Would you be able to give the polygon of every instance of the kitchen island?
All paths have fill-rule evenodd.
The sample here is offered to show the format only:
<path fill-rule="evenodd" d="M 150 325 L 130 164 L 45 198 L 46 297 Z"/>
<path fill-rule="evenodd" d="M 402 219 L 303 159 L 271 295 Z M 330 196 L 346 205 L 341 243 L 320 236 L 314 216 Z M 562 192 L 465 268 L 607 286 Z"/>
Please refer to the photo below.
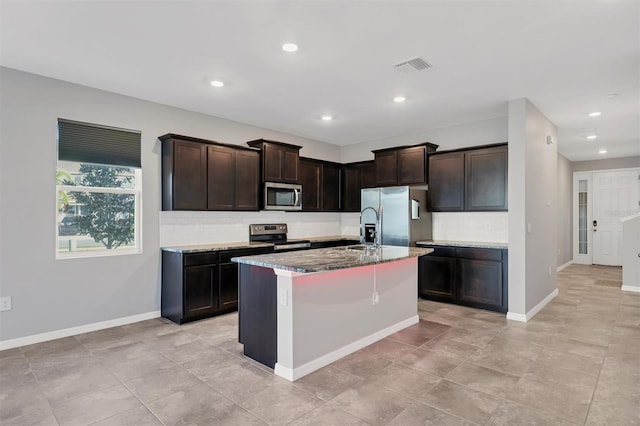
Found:
<path fill-rule="evenodd" d="M 359 245 L 234 258 L 239 264 L 239 340 L 244 346 L 244 354 L 274 369 L 275 374 L 293 381 L 383 338 L 418 322 L 417 303 L 417 257 L 431 253 L 431 249 L 411 247 L 382 246 L 374 250 Z"/>

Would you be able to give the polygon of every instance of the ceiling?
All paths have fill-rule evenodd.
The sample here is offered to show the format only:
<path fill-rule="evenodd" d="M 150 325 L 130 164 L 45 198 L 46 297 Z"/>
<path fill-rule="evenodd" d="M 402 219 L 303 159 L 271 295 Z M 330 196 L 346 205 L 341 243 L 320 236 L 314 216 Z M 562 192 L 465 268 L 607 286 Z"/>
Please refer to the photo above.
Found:
<path fill-rule="evenodd" d="M 506 116 L 509 100 L 527 97 L 559 127 L 559 151 L 573 161 L 640 155 L 639 26 L 639 1 L 319 1 L 120 1 L 114 2 L 0 1 L 0 65 L 343 146 L 422 132 L 429 129 Z M 429 70 L 401 73 L 392 65 L 419 55 L 433 66 Z M 283 52 L 280 45 L 291 40 L 300 46 L 296 53 Z M 225 81 L 225 87 L 215 89 L 208 84 L 212 78 Z M 395 95 L 405 95 L 404 103 L 392 102 Z M 335 119 L 325 123 L 320 116 L 330 113 Z M 588 117 L 592 111 L 602 111 L 601 117 Z M 609 151 L 604 156 L 597 153 L 602 147 Z M 598 139 L 585 139 L 592 132 Z"/>

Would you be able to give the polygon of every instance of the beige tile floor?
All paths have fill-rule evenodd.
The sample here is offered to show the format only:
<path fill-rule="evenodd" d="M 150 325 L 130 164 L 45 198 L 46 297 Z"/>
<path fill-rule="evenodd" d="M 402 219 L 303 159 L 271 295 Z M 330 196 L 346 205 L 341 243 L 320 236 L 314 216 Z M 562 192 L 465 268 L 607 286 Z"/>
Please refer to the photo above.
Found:
<path fill-rule="evenodd" d="M 0 352 L 0 425 L 174 425 L 181 424 L 366 425 L 639 425 L 640 417 L 640 295 L 620 291 L 621 269 L 573 265 L 558 274 L 560 294 L 529 323 L 508 322 L 502 314 L 419 300 L 420 323 L 338 361 L 292 384 L 275 376 L 266 368 L 242 356 L 237 341 L 237 314 L 233 314 L 180 326 L 158 319 Z"/>

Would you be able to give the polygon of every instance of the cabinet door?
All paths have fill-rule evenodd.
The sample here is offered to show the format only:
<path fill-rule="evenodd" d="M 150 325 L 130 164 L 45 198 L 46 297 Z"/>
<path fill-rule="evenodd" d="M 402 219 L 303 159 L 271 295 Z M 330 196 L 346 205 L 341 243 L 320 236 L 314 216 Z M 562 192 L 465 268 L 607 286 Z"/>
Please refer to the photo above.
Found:
<path fill-rule="evenodd" d="M 506 146 L 497 147 L 467 151 L 465 159 L 466 185 L 466 211 L 506 211 L 508 207 L 507 183 L 508 179 L 508 150 Z"/>
<path fill-rule="evenodd" d="M 220 281 L 219 285 L 220 297 L 220 310 L 232 310 L 237 308 L 238 304 L 238 264 L 232 262 L 220 264 Z"/>
<path fill-rule="evenodd" d="M 429 202 L 430 211 L 464 211 L 464 152 L 453 153 L 429 156 L 429 188 L 428 192 Z"/>
<path fill-rule="evenodd" d="M 490 308 L 494 310 L 501 310 L 503 301 L 502 268 L 502 262 L 484 260 L 468 259 L 460 259 L 459 257 L 457 267 L 458 271 L 457 288 L 457 296 L 460 301 L 466 304 L 474 306 Z"/>
<path fill-rule="evenodd" d="M 357 166 L 348 165 L 342 169 L 342 177 L 341 206 L 343 211 L 352 212 L 359 212 L 361 208 L 360 192 L 361 188 L 361 167 Z"/>
<path fill-rule="evenodd" d="M 397 185 L 397 151 L 387 151 L 385 152 L 375 153 L 375 157 L 376 179 L 377 185 L 384 186 Z"/>
<path fill-rule="evenodd" d="M 283 181 L 289 183 L 298 183 L 299 175 L 298 177 L 299 159 L 299 151 L 296 149 L 286 148 L 286 146 L 283 150 L 282 178 Z"/>
<path fill-rule="evenodd" d="M 400 185 L 417 184 L 426 183 L 427 179 L 426 170 L 427 170 L 426 155 L 426 149 L 423 145 L 419 147 L 406 148 L 398 150 L 398 156 L 397 160 L 398 164 L 398 184 Z"/>
<path fill-rule="evenodd" d="M 284 149 L 281 147 L 276 145 L 265 143 L 262 148 L 263 162 L 263 180 L 266 182 L 282 182 L 283 180 L 282 170 L 284 158 Z"/>
<path fill-rule="evenodd" d="M 260 178 L 259 174 L 260 166 L 259 162 L 260 158 L 258 152 L 247 151 L 243 150 L 237 150 L 235 156 L 235 187 L 234 191 L 235 195 L 235 210 L 251 210 L 255 211 L 259 210 L 259 196 Z"/>
<path fill-rule="evenodd" d="M 420 296 L 424 298 L 439 301 L 452 301 L 456 298 L 455 291 L 455 258 L 445 257 L 441 257 L 430 255 L 424 255 L 419 258 L 419 266 L 418 275 Z"/>
<path fill-rule="evenodd" d="M 206 145 L 198 143 L 185 141 L 176 140 L 174 144 L 173 185 L 173 210 L 207 210 L 207 156 Z"/>
<path fill-rule="evenodd" d="M 202 265 L 200 266 L 193 266 L 184 268 L 184 317 L 189 318 L 203 316 L 210 314 L 219 308 L 218 282 L 217 275 L 217 265 Z"/>
<path fill-rule="evenodd" d="M 208 210 L 233 210 L 235 205 L 234 195 L 235 191 L 234 185 L 235 181 L 235 154 L 235 149 L 215 145 L 207 147 L 208 153 Z"/>
<path fill-rule="evenodd" d="M 321 207 L 323 211 L 338 211 L 340 208 L 340 171 L 338 165 L 331 163 L 322 163 L 322 183 L 321 187 L 322 199 Z"/>
<path fill-rule="evenodd" d="M 304 159 L 300 159 L 300 182 L 302 185 L 302 205 L 303 211 L 320 211 L 321 207 L 321 183 L 322 167 L 320 162 Z"/>
<path fill-rule="evenodd" d="M 373 188 L 377 186 L 376 179 L 376 170 L 375 161 L 369 161 L 361 166 L 361 189 L 366 188 Z"/>

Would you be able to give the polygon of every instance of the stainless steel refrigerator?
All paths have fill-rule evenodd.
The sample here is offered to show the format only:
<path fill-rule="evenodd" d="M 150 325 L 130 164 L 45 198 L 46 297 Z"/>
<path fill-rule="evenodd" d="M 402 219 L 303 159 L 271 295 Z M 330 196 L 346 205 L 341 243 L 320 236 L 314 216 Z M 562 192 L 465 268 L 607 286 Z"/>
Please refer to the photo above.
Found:
<path fill-rule="evenodd" d="M 381 243 L 385 245 L 406 246 L 415 246 L 416 241 L 427 241 L 432 239 L 432 230 L 431 213 L 427 211 L 427 190 L 423 187 L 399 186 L 401 187 L 392 187 L 361 189 L 361 226 L 363 230 L 365 224 L 375 224 L 376 218 L 375 212 L 366 207 L 373 207 L 379 213 L 381 229 Z"/>

